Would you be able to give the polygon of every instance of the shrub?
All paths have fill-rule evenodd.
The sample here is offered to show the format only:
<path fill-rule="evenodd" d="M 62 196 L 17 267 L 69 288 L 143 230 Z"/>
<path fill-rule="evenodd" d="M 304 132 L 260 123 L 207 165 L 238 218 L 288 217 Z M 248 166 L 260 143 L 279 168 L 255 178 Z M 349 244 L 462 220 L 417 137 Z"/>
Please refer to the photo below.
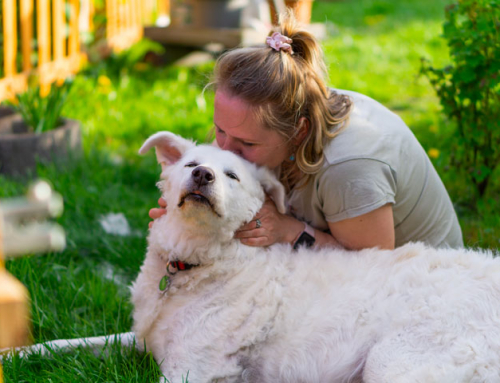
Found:
<path fill-rule="evenodd" d="M 443 68 L 433 68 L 427 60 L 422 59 L 421 73 L 427 77 L 435 90 L 445 113 L 450 119 L 456 122 L 456 130 L 453 145 L 454 153 L 452 163 L 467 173 L 479 196 L 482 197 L 487 189 L 492 173 L 500 162 L 500 0 L 459 0 L 458 3 L 447 6 L 444 27 L 444 36 L 449 47 L 452 64 Z"/>

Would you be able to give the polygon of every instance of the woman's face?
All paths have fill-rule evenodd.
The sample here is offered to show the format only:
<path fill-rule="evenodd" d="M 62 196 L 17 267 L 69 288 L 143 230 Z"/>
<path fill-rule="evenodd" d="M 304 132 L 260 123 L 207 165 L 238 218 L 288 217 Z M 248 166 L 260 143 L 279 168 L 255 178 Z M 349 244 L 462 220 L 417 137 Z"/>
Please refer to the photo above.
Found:
<path fill-rule="evenodd" d="M 275 169 L 284 161 L 289 157 L 289 150 L 285 139 L 279 134 L 266 128 L 257 121 L 252 111 L 251 106 L 241 99 L 237 97 L 229 95 L 220 89 L 215 93 L 214 116 L 214 121 L 217 143 L 220 148 L 231 151 L 249 161 L 258 165 L 264 165 L 271 169 Z"/>

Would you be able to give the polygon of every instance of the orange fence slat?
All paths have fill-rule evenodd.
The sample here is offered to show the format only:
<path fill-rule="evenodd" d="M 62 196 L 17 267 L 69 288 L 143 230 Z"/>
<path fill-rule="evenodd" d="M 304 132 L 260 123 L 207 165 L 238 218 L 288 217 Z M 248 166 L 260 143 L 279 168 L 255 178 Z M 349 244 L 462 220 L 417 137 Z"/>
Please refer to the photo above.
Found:
<path fill-rule="evenodd" d="M 89 28 L 90 30 L 94 30 L 94 23 L 93 18 L 95 14 L 95 9 L 94 2 L 93 0 L 89 0 Z"/>
<path fill-rule="evenodd" d="M 37 24 L 38 46 L 38 65 L 40 68 L 40 92 L 43 97 L 48 94 L 50 90 L 50 83 L 44 75 L 44 69 L 43 71 L 44 64 L 50 62 L 51 56 L 50 22 L 50 4 L 48 0 L 37 0 Z"/>
<path fill-rule="evenodd" d="M 4 69 L 6 76 L 11 76 L 17 73 L 16 65 L 17 49 L 17 36 L 16 13 L 16 0 L 3 0 L 3 14 L 4 16 L 3 31 L 5 39 L 4 46 Z"/>
<path fill-rule="evenodd" d="M 139 26 L 144 24 L 144 20 L 145 10 L 143 3 L 141 0 L 139 0 L 137 8 L 138 8 L 137 14 Z"/>
<path fill-rule="evenodd" d="M 53 32 L 53 44 L 54 60 L 62 59 L 65 55 L 65 34 L 64 30 L 65 26 L 64 7 L 64 0 L 53 0 L 52 4 Z"/>
<path fill-rule="evenodd" d="M 79 4 L 79 0 L 70 0 L 69 5 L 70 3 L 70 15 L 69 26 L 70 30 L 69 39 L 69 56 L 76 55 L 80 51 L 80 47 L 79 30 L 78 24 Z"/>
<path fill-rule="evenodd" d="M 168 0 L 159 0 L 158 3 L 158 13 L 163 16 L 165 15 L 169 15 L 170 13 L 170 1 Z"/>
<path fill-rule="evenodd" d="M 32 45 L 31 47 L 33 36 L 33 0 L 21 0 L 20 5 L 20 18 L 22 55 L 23 67 L 23 71 L 28 71 L 32 69 L 31 54 L 32 56 Z"/>
<path fill-rule="evenodd" d="M 37 0 L 37 24 L 38 46 L 38 59 L 39 67 L 45 63 L 50 61 L 50 18 L 49 7 L 50 5 L 48 0 Z"/>

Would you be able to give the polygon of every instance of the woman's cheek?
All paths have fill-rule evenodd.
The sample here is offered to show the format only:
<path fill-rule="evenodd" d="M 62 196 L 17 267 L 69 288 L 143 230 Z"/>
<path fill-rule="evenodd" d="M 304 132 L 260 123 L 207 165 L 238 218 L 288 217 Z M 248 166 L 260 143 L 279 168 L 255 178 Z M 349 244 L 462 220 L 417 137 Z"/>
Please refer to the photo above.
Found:
<path fill-rule="evenodd" d="M 260 157 L 256 151 L 251 148 L 247 148 L 242 151 L 241 156 L 248 161 L 256 164 L 261 165 L 262 158 L 260 158 Z"/>

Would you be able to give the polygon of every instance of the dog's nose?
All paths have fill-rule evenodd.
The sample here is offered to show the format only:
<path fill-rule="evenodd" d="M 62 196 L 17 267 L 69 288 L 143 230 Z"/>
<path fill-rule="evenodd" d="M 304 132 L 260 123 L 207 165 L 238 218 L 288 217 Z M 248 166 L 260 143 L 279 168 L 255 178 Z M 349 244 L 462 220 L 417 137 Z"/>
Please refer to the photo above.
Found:
<path fill-rule="evenodd" d="M 192 175 L 193 179 L 199 186 L 203 186 L 208 184 L 214 182 L 215 178 L 215 173 L 209 168 L 202 166 L 198 166 L 192 171 Z"/>

